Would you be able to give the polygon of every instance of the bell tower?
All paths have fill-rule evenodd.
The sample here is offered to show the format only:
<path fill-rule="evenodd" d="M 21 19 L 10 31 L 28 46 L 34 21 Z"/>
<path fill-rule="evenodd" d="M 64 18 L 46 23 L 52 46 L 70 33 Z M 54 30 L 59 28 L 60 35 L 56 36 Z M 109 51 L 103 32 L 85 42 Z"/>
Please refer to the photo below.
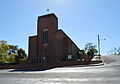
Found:
<path fill-rule="evenodd" d="M 37 43 L 37 50 L 38 48 L 37 52 L 38 56 L 42 58 L 44 61 L 44 62 L 48 62 L 49 60 L 49 56 L 51 56 L 51 53 L 50 55 L 53 39 L 54 35 L 52 34 L 58 30 L 58 18 L 54 15 L 56 14 L 50 13 L 52 14 L 49 14 L 41 16 L 38 17 L 37 30 L 37 34 L 38 38 Z"/>

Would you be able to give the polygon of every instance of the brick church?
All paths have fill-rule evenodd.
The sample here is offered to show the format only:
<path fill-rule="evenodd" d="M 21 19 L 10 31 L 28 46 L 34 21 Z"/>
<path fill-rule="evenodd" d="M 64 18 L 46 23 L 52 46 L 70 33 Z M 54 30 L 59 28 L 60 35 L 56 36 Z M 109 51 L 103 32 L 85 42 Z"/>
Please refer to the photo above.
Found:
<path fill-rule="evenodd" d="M 70 60 L 77 60 L 78 58 L 77 59 L 77 54 L 80 50 L 77 46 L 67 35 L 63 30 L 59 29 L 58 28 L 58 19 L 55 14 L 51 13 L 52 14 L 42 15 L 44 16 L 39 16 L 37 22 L 37 35 L 33 36 L 30 36 L 29 39 L 29 50 L 27 62 L 29 64 L 40 64 L 41 66 L 44 65 L 48 65 L 53 63 L 54 64 L 60 63 Z"/>

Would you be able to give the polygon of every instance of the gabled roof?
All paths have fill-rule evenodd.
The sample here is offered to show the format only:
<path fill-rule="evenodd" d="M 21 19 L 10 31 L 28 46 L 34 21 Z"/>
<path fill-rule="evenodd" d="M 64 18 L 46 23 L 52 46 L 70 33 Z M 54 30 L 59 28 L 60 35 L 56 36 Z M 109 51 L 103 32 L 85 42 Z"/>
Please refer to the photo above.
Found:
<path fill-rule="evenodd" d="M 71 39 L 62 29 L 59 29 L 58 32 L 60 31 L 71 40 L 72 43 L 80 50 L 78 47 Z"/>

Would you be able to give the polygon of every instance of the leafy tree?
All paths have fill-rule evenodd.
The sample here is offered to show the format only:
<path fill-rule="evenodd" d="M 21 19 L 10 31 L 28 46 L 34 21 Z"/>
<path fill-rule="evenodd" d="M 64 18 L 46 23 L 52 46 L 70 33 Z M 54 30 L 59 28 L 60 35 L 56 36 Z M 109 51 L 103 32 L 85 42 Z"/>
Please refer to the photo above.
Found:
<path fill-rule="evenodd" d="M 110 49 L 108 54 L 117 55 L 115 54 L 120 54 L 120 47 L 117 48 L 115 47 Z"/>
<path fill-rule="evenodd" d="M 27 55 L 26 55 L 25 51 L 21 48 L 17 50 L 17 56 L 15 57 L 15 61 L 18 62 L 19 62 L 23 59 L 25 59 Z"/>
<path fill-rule="evenodd" d="M 77 53 L 77 58 L 81 60 L 85 58 L 83 57 L 86 56 L 86 52 L 85 54 L 84 50 L 81 50 L 81 51 Z"/>
<path fill-rule="evenodd" d="M 7 42 L 7 41 L 2 40 L 1 42 L 0 40 L 0 62 L 6 62 L 7 54 L 8 56 L 8 51 L 10 47 L 7 45 L 6 46 Z"/>
<path fill-rule="evenodd" d="M 15 52 L 13 55 L 12 53 L 9 57 L 9 63 L 15 63 L 16 62 L 15 59 L 17 56 L 17 54 Z"/>
<path fill-rule="evenodd" d="M 114 47 L 114 52 L 115 56 L 117 53 L 117 49 L 118 48 Z"/>
<path fill-rule="evenodd" d="M 117 49 L 118 54 L 120 54 L 120 47 L 118 47 L 118 51 Z"/>
<path fill-rule="evenodd" d="M 26 54 L 24 50 L 21 48 L 19 50 L 18 46 L 13 45 L 9 45 L 8 46 L 7 41 L 2 40 L 1 42 L 0 40 L 0 63 L 15 63 L 15 62 L 19 63 L 21 60 L 26 58 Z"/>
<path fill-rule="evenodd" d="M 8 45 L 10 46 L 9 53 L 9 54 L 13 54 L 17 53 L 18 48 L 17 44 L 16 46 L 12 45 Z"/>
<path fill-rule="evenodd" d="M 98 52 L 96 48 L 96 45 L 93 45 L 93 43 L 86 43 L 85 48 L 85 52 L 86 50 L 87 54 L 96 55 L 94 54 Z"/>
<path fill-rule="evenodd" d="M 2 41 L 1 39 L 0 44 L 7 44 L 7 41 L 3 40 Z"/>

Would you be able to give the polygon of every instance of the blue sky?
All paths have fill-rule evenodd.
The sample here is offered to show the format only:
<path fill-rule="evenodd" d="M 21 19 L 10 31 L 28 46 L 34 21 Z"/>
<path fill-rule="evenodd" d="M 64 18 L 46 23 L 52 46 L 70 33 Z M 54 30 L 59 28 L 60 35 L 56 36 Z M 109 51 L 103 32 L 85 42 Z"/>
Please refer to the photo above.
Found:
<path fill-rule="evenodd" d="M 100 34 L 100 38 L 102 39 L 106 38 L 106 40 L 101 40 L 101 53 L 103 54 L 107 54 L 107 53 L 111 48 L 120 46 L 120 38 L 119 40 L 120 32 L 120 0 L 0 0 L 0 40 L 6 40 L 10 44 L 18 45 L 20 47 L 28 51 L 28 36 L 36 35 L 37 29 L 37 17 L 41 15 L 47 14 L 47 8 L 51 9 L 50 10 L 49 13 L 55 13 L 57 16 L 59 20 L 59 29 L 63 29 L 70 38 L 77 44 L 80 49 L 83 49 L 85 44 L 88 42 L 91 42 L 97 45 L 97 35 Z"/>

